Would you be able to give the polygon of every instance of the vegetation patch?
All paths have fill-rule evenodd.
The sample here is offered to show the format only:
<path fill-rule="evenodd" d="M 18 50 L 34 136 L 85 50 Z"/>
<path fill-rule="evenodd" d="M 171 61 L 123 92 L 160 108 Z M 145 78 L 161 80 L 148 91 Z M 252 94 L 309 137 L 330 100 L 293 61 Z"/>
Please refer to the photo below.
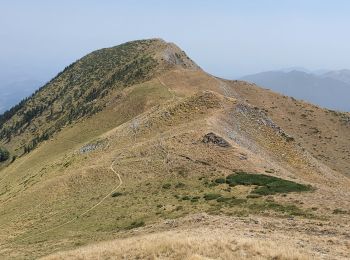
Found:
<path fill-rule="evenodd" d="M 171 184 L 169 183 L 165 183 L 167 184 L 163 184 L 162 188 L 165 189 L 170 189 L 171 188 Z"/>
<path fill-rule="evenodd" d="M 118 197 L 123 195 L 123 193 L 117 192 L 113 192 L 111 195 L 111 197 Z"/>
<path fill-rule="evenodd" d="M 213 193 L 209 193 L 207 194 L 206 194 L 202 197 L 206 200 L 215 200 L 223 196 L 221 194 Z"/>
<path fill-rule="evenodd" d="M 265 201 L 261 203 L 253 203 L 248 205 L 248 207 L 252 213 L 259 213 L 267 211 L 272 211 L 285 214 L 291 216 L 300 216 L 305 217 L 312 218 L 316 217 L 313 214 L 306 211 L 300 208 L 295 205 L 290 204 L 286 205 L 279 204 L 274 202 Z"/>
<path fill-rule="evenodd" d="M 190 201 L 193 202 L 199 202 L 197 201 L 201 198 L 199 196 L 196 196 L 192 197 Z"/>
<path fill-rule="evenodd" d="M 180 182 L 176 184 L 175 187 L 176 188 L 184 188 L 186 185 L 184 183 Z"/>
<path fill-rule="evenodd" d="M 338 209 L 333 210 L 333 214 L 350 214 L 350 210 L 349 212 L 345 210 L 337 208 Z"/>
<path fill-rule="evenodd" d="M 215 183 L 221 184 L 226 183 L 226 180 L 223 178 L 217 178 L 216 180 L 215 178 Z"/>
<path fill-rule="evenodd" d="M 10 155 L 10 154 L 6 149 L 2 148 L 0 148 L 0 162 L 3 162 L 9 159 Z"/>
<path fill-rule="evenodd" d="M 247 195 L 247 198 L 256 199 L 256 198 L 260 198 L 262 196 L 259 194 L 251 194 Z"/>
<path fill-rule="evenodd" d="M 261 174 L 256 174 L 241 172 L 237 173 L 228 175 L 226 178 L 226 182 L 229 186 L 244 185 L 254 185 L 258 186 L 251 192 L 259 195 L 272 195 L 278 193 L 301 192 L 310 191 L 312 186 L 300 184 L 295 182 L 282 179 L 277 177 Z"/>
<path fill-rule="evenodd" d="M 133 221 L 130 225 L 125 228 L 128 230 L 133 229 L 141 227 L 145 225 L 144 221 Z"/>
<path fill-rule="evenodd" d="M 182 200 L 191 200 L 191 197 L 187 195 L 186 195 L 182 197 Z"/>
<path fill-rule="evenodd" d="M 220 197 L 215 200 L 218 202 L 228 202 L 232 200 L 232 198 L 226 197 Z"/>

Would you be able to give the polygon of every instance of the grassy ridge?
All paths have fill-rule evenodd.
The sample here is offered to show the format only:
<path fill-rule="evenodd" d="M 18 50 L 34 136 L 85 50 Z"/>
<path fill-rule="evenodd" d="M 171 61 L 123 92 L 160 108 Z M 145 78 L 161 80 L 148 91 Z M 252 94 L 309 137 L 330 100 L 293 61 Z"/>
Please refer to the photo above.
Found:
<path fill-rule="evenodd" d="M 48 83 L 37 91 L 29 98 L 23 101 L 12 109 L 0 116 L 0 140 L 10 147 L 13 142 L 18 144 L 11 150 L 17 150 L 17 154 L 21 155 L 21 152 L 27 153 L 36 148 L 38 144 L 48 139 L 63 127 L 71 124 L 79 119 L 88 117 L 104 109 L 108 102 L 119 95 L 115 90 L 121 90 L 126 87 L 147 81 L 160 69 L 158 60 L 154 57 L 156 53 L 167 45 L 159 40 L 144 40 L 126 43 L 115 47 L 96 51 L 86 56 L 69 66 Z"/>

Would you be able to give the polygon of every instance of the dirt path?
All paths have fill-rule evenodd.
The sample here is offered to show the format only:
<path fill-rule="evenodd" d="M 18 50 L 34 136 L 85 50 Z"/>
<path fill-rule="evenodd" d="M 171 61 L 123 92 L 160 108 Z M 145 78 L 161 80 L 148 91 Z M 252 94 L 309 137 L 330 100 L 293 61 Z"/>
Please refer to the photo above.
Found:
<path fill-rule="evenodd" d="M 109 168 L 117 177 L 118 179 L 118 184 L 104 197 L 97 203 L 76 217 L 66 222 L 48 229 L 39 233 L 17 240 L 18 241 L 22 241 L 41 235 L 51 232 L 76 221 L 90 212 L 97 207 L 102 203 L 110 196 L 120 188 L 123 183 L 122 179 L 120 175 L 114 168 L 114 166 L 117 161 L 123 155 L 119 155 L 118 157 L 113 160 Z M 1 246 L 5 246 L 10 244 L 13 242 L 9 242 L 5 243 L 0 245 Z M 108 143 L 106 147 L 109 147 L 109 143 Z"/>

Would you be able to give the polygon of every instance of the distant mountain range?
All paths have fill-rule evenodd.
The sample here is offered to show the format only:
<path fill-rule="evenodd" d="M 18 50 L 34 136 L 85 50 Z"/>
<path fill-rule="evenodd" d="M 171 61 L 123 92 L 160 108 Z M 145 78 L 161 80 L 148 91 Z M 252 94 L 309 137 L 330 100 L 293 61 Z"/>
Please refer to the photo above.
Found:
<path fill-rule="evenodd" d="M 350 111 L 350 104 L 349 100 L 350 92 L 350 70 L 325 71 L 323 70 L 312 72 L 305 69 L 298 69 L 297 70 L 289 69 L 278 71 L 269 71 L 245 76 L 240 79 L 265 87 L 283 94 L 308 101 L 330 109 L 345 111 Z"/>
<path fill-rule="evenodd" d="M 350 70 L 344 69 L 345 70 L 331 71 L 330 71 L 321 75 L 321 77 L 328 78 L 330 78 L 341 81 L 345 83 L 350 84 Z"/>

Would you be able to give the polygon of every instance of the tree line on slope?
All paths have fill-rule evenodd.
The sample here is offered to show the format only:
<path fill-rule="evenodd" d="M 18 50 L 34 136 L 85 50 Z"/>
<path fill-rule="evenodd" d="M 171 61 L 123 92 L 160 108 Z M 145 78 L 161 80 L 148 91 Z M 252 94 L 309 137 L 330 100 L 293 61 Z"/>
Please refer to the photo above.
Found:
<path fill-rule="evenodd" d="M 102 110 L 103 102 L 95 102 L 108 95 L 110 89 L 117 87 L 126 87 L 147 80 L 153 73 L 158 64 L 156 60 L 149 54 L 146 55 L 139 50 L 135 53 L 136 45 L 129 51 L 130 43 L 115 49 L 98 51 L 91 54 L 67 67 L 53 79 L 27 98 L 0 116 L 0 139 L 10 142 L 14 136 L 19 135 L 30 129 L 32 137 L 23 147 L 24 153 L 28 153 L 35 148 L 41 142 L 48 139 L 54 133 L 58 131 L 65 125 L 70 124 L 74 121 L 85 116 L 89 116 Z M 42 116 L 43 120 L 41 124 L 48 123 L 45 128 L 33 121 Z M 106 68 L 101 72 L 102 60 Z M 99 79 L 97 84 L 92 83 L 97 79 Z M 107 71 L 114 71 L 109 75 Z M 43 91 L 50 92 L 47 94 Z"/>

